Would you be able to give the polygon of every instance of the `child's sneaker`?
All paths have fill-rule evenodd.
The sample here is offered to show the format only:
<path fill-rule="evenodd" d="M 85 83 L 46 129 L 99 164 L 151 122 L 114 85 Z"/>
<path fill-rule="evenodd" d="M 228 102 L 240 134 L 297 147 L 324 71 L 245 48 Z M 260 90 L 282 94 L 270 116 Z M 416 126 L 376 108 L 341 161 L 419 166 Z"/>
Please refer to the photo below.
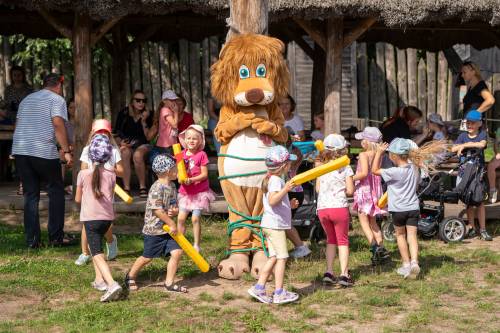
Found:
<path fill-rule="evenodd" d="M 336 284 L 337 282 L 337 278 L 332 274 L 328 272 L 326 272 L 325 274 L 324 272 L 323 280 L 321 280 L 325 283 L 330 284 Z"/>
<path fill-rule="evenodd" d="M 486 241 L 492 241 L 492 237 L 490 236 L 486 230 L 482 230 L 481 232 L 480 230 L 480 239 Z"/>
<path fill-rule="evenodd" d="M 109 245 L 106 241 L 107 253 L 107 258 L 108 260 L 112 260 L 116 258 L 118 253 L 117 238 L 113 233 L 112 237 L 113 241 Z"/>
<path fill-rule="evenodd" d="M 350 273 L 348 276 L 342 275 L 338 278 L 338 284 L 344 287 L 351 287 L 354 285 L 354 281 L 350 275 Z"/>
<path fill-rule="evenodd" d="M 82 253 L 75 262 L 76 265 L 81 266 L 85 265 L 86 264 L 91 260 L 91 256 L 90 255 L 86 255 L 83 253 Z"/>
<path fill-rule="evenodd" d="M 411 270 L 411 265 L 407 265 L 409 266 L 402 266 L 397 269 L 397 273 L 402 276 L 406 279 L 410 274 Z"/>
<path fill-rule="evenodd" d="M 409 277 L 415 279 L 417 278 L 419 273 L 420 273 L 420 268 L 417 262 L 412 262 L 410 265 L 410 272 Z"/>
<path fill-rule="evenodd" d="M 471 228 L 471 230 L 470 228 L 467 234 L 467 238 L 472 239 L 470 238 L 475 238 L 477 235 L 475 228 Z"/>
<path fill-rule="evenodd" d="M 260 302 L 269 304 L 270 303 L 272 302 L 272 298 L 267 295 L 266 292 L 265 288 L 263 289 L 257 288 L 256 286 L 252 286 L 249 290 L 248 288 L 248 293 L 253 297 L 260 301 Z"/>
<path fill-rule="evenodd" d="M 497 202 L 497 191 L 496 189 L 492 189 L 491 191 L 490 189 L 489 195 L 490 201 L 492 204 Z"/>
<path fill-rule="evenodd" d="M 107 290 L 105 294 L 100 298 L 100 301 L 103 302 L 113 301 L 118 299 L 122 290 L 122 287 L 116 282 L 110 286 Z"/>
<path fill-rule="evenodd" d="M 282 289 L 280 293 L 278 294 L 275 292 L 273 296 L 272 300 L 274 304 L 283 304 L 297 301 L 299 297 L 300 296 L 296 293 L 287 291 L 287 290 Z"/>
<path fill-rule="evenodd" d="M 303 245 L 296 248 L 292 251 L 290 253 L 290 257 L 295 258 L 302 258 L 308 256 L 312 252 L 308 247 L 307 245 Z"/>
<path fill-rule="evenodd" d="M 106 291 L 107 289 L 107 284 L 103 281 L 99 282 L 93 281 L 91 284 L 91 286 L 95 289 L 99 290 L 100 291 Z"/>

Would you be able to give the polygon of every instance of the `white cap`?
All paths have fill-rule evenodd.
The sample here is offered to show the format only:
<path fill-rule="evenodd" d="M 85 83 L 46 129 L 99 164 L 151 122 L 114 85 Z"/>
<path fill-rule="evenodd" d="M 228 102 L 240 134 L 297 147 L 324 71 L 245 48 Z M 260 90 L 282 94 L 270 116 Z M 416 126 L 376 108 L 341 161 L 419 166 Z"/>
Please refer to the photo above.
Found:
<path fill-rule="evenodd" d="M 348 143 L 342 135 L 336 134 L 329 134 L 323 141 L 323 143 L 326 149 L 333 150 L 337 150 L 344 149 L 348 144 Z"/>
<path fill-rule="evenodd" d="M 166 99 L 171 100 L 175 100 L 179 98 L 173 90 L 165 90 L 162 94 L 162 99 L 164 100 Z"/>

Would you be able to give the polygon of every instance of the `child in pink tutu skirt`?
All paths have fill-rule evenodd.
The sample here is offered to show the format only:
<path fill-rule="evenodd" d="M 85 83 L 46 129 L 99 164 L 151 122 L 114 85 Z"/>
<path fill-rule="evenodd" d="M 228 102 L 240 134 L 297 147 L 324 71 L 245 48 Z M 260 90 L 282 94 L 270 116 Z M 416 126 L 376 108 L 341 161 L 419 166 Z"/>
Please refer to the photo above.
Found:
<path fill-rule="evenodd" d="M 208 210 L 211 201 L 215 200 L 215 195 L 209 187 L 208 174 L 208 170 L 207 166 L 209 162 L 207 154 L 203 151 L 205 144 L 204 129 L 199 125 L 190 125 L 186 130 L 179 134 L 179 140 L 184 149 L 182 153 L 186 167 L 188 179 L 180 187 L 178 197 L 178 204 L 179 208 L 178 221 L 180 228 L 180 232 L 184 233 L 185 229 L 185 222 L 190 212 L 192 213 L 191 220 L 193 224 L 194 247 L 198 252 L 200 251 L 201 229 L 200 221 L 202 210 Z"/>
<path fill-rule="evenodd" d="M 381 177 L 371 173 L 371 167 L 376 151 L 376 145 L 382 140 L 382 134 L 377 127 L 367 127 L 361 132 L 355 134 L 355 138 L 360 141 L 364 151 L 359 154 L 356 172 L 353 178 L 355 182 L 354 202 L 353 209 L 357 210 L 360 223 L 363 231 L 370 245 L 370 250 L 372 254 L 372 263 L 376 264 L 389 259 L 389 254 L 383 245 L 383 239 L 381 231 L 376 221 L 376 216 L 387 213 L 378 207 L 377 203 L 383 192 L 381 181 Z"/>

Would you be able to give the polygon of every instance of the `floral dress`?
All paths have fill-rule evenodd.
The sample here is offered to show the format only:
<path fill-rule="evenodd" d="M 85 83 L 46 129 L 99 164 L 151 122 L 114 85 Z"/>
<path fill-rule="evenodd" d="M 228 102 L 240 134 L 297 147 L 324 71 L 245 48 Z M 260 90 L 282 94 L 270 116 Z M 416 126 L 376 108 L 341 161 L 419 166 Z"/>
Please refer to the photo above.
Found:
<path fill-rule="evenodd" d="M 369 171 L 368 175 L 364 179 L 356 181 L 355 184 L 354 201 L 353 208 L 359 213 L 363 213 L 369 216 L 373 217 L 377 215 L 380 215 L 388 213 L 384 210 L 379 208 L 377 205 L 379 198 L 383 195 L 383 191 L 381 183 L 381 177 L 373 174 Z M 360 172 L 361 164 L 358 162 L 357 164 L 356 173 Z M 371 165 L 369 165 L 369 170 L 371 170 Z"/>

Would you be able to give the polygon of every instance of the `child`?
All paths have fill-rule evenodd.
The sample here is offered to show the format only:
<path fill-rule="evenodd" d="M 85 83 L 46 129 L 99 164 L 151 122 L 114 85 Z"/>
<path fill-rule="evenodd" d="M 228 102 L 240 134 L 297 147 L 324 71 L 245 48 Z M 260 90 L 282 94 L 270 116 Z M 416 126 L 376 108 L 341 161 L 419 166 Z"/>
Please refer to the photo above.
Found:
<path fill-rule="evenodd" d="M 314 122 L 315 130 L 311 132 L 311 136 L 313 140 L 323 140 L 324 136 L 324 113 L 321 113 L 314 115 Z"/>
<path fill-rule="evenodd" d="M 326 257 L 327 261 L 327 269 L 322 280 L 326 283 L 334 284 L 338 282 L 341 286 L 348 287 L 353 286 L 354 282 L 348 271 L 349 243 L 348 234 L 350 218 L 349 207 L 347 197 L 352 195 L 354 191 L 353 170 L 348 166 L 328 173 L 318 178 L 316 182 L 316 191 L 318 192 L 317 213 L 327 237 Z M 325 149 L 320 153 L 319 158 L 316 164 L 318 166 L 347 154 L 347 143 L 344 137 L 338 134 L 330 134 L 325 138 L 324 143 Z M 339 251 L 340 273 L 338 280 L 334 277 L 333 270 L 333 263 L 335 258 L 337 246 Z"/>
<path fill-rule="evenodd" d="M 80 221 L 84 222 L 84 227 L 88 241 L 88 246 L 94 266 L 96 276 L 92 284 L 94 288 L 105 293 L 100 299 L 101 302 L 113 301 L 119 297 L 122 288 L 113 278 L 109 267 L 105 260 L 105 257 L 102 251 L 102 238 L 110 228 L 114 218 L 113 203 L 114 188 L 116 181 L 116 176 L 113 170 L 104 169 L 104 164 L 110 160 L 112 156 L 112 146 L 109 139 L 106 135 L 97 134 L 93 136 L 88 152 L 89 157 L 93 167 L 81 170 L 78 175 L 77 180 L 77 187 L 75 201 L 81 204 Z"/>
<path fill-rule="evenodd" d="M 405 278 L 409 277 L 416 278 L 420 272 L 420 268 L 418 264 L 418 253 L 417 226 L 420 215 L 420 205 L 417 193 L 417 187 L 420 182 L 420 174 L 418 166 L 413 159 L 410 160 L 410 154 L 419 149 L 413 150 L 409 139 L 395 138 L 390 145 L 385 143 L 378 146 L 373 162 L 371 171 L 375 175 L 382 176 L 383 180 L 387 183 L 388 199 L 388 206 L 396 231 L 397 242 L 400 254 L 403 262 L 402 267 L 397 269 L 397 273 L 401 275 Z M 395 167 L 380 169 L 380 163 L 386 148 L 389 152 L 389 158 Z"/>
<path fill-rule="evenodd" d="M 498 128 L 495 133 L 494 150 L 495 155 L 493 159 L 488 163 L 488 169 L 487 169 L 489 188 L 489 199 L 491 203 L 496 203 L 498 195 L 497 196 L 496 179 L 496 170 L 500 165 L 500 153 L 499 149 L 500 137 L 500 128 Z"/>
<path fill-rule="evenodd" d="M 202 211 L 209 209 L 210 201 L 214 200 L 216 195 L 209 189 L 208 170 L 207 166 L 209 162 L 207 154 L 203 151 L 205 144 L 204 129 L 199 125 L 190 125 L 186 130 L 179 135 L 179 140 L 184 149 L 182 153 L 186 166 L 188 178 L 180 187 L 179 194 L 179 211 L 178 222 L 181 227 L 181 232 L 184 233 L 185 226 L 185 222 L 190 212 L 192 212 L 192 217 L 194 242 L 193 247 L 200 253 L 201 228 L 200 219 Z"/>
<path fill-rule="evenodd" d="M 172 147 L 177 141 L 178 132 L 179 112 L 183 112 L 178 109 L 178 104 L 175 102 L 180 98 L 171 90 L 167 90 L 163 92 L 161 101 L 154 116 L 154 121 L 150 133 L 157 134 L 157 138 L 155 146 L 151 150 L 149 157 L 149 161 L 151 165 L 157 155 L 166 153 L 173 155 Z M 153 139 L 153 136 L 149 135 L 148 139 Z"/>
<path fill-rule="evenodd" d="M 112 146 L 112 153 L 110 159 L 105 162 L 104 169 L 115 172 L 120 177 L 123 173 L 123 168 L 119 149 L 111 135 L 111 125 L 109 121 L 105 119 L 98 119 L 93 122 L 91 131 L 87 145 L 83 149 L 80 159 L 81 163 L 81 170 L 88 169 L 93 170 L 93 164 L 89 156 L 89 151 L 90 143 L 94 136 L 99 135 L 107 136 Z M 106 239 L 107 259 L 111 260 L 115 259 L 118 253 L 117 240 L 116 236 L 112 234 L 112 224 L 106 234 Z M 82 228 L 81 243 L 82 252 L 75 262 L 76 265 L 85 265 L 91 258 L 88 248 L 88 245 L 85 228 Z"/>
<path fill-rule="evenodd" d="M 484 156 L 484 150 L 487 145 L 487 135 L 485 131 L 481 130 L 482 122 L 482 116 L 480 112 L 476 110 L 471 110 L 465 115 L 467 132 L 461 133 L 455 142 L 451 150 L 460 156 L 460 165 L 470 162 L 478 163 L 483 167 L 485 163 Z M 482 240 L 491 241 L 492 237 L 487 233 L 485 225 L 485 210 L 484 203 L 481 203 L 477 208 L 478 217 L 480 228 L 480 237 Z M 475 222 L 474 207 L 468 205 L 467 209 L 468 225 L 468 237 L 475 237 L 476 235 L 474 220 Z M 460 182 L 460 170 L 457 179 L 457 186 Z"/>
<path fill-rule="evenodd" d="M 385 214 L 386 212 L 377 206 L 378 200 L 383 194 L 382 186 L 380 177 L 371 173 L 371 168 L 376 151 L 377 145 L 382 139 L 382 134 L 377 127 L 367 127 L 361 132 L 355 134 L 355 138 L 361 141 L 361 145 L 364 151 L 359 154 L 356 172 L 353 178 L 355 183 L 354 202 L 353 209 L 357 210 L 360 223 L 363 231 L 370 245 L 370 250 L 372 254 L 371 260 L 374 265 L 389 258 L 389 252 L 384 248 L 382 234 L 376 220 L 376 216 Z"/>
<path fill-rule="evenodd" d="M 166 257 L 170 256 L 167 266 L 166 278 L 164 286 L 167 291 L 172 292 L 186 293 L 188 288 L 174 284 L 175 275 L 182 255 L 182 251 L 178 244 L 171 236 L 180 232 L 180 226 L 171 219 L 178 213 L 175 185 L 171 182 L 176 179 L 177 170 L 175 161 L 166 154 L 161 154 L 156 156 L 151 167 L 159 179 L 150 188 L 147 201 L 144 222 L 144 226 L 142 231 L 144 238 L 144 248 L 143 255 L 136 260 L 125 278 L 125 284 L 129 290 L 134 291 L 139 289 L 135 281 L 141 269 L 152 261 L 153 258 Z M 170 234 L 164 231 L 163 227 L 164 223 L 168 225 L 170 229 Z"/>
<path fill-rule="evenodd" d="M 447 133 L 446 126 L 442 119 L 441 115 L 434 113 L 433 114 L 429 114 L 427 118 L 428 131 L 432 134 L 432 140 L 446 140 L 447 138 Z"/>
<path fill-rule="evenodd" d="M 285 230 L 291 229 L 291 209 L 298 205 L 297 200 L 291 207 L 288 193 L 296 186 L 291 182 L 285 183 L 283 179 L 287 174 L 290 168 L 290 161 L 295 161 L 297 156 L 289 153 L 285 147 L 281 146 L 274 146 L 267 152 L 265 160 L 268 172 L 262 184 L 262 189 L 264 193 L 263 200 L 264 211 L 261 222 L 261 227 L 263 232 L 266 237 L 269 254 L 269 257 L 260 274 L 257 284 L 251 287 L 248 292 L 251 296 L 264 303 L 269 303 L 282 304 L 296 301 L 299 297 L 298 294 L 284 290 L 283 285 L 286 263 L 288 256 L 286 236 Z M 267 296 L 266 292 L 265 285 L 274 268 L 275 279 L 275 290 L 272 297 Z"/>

